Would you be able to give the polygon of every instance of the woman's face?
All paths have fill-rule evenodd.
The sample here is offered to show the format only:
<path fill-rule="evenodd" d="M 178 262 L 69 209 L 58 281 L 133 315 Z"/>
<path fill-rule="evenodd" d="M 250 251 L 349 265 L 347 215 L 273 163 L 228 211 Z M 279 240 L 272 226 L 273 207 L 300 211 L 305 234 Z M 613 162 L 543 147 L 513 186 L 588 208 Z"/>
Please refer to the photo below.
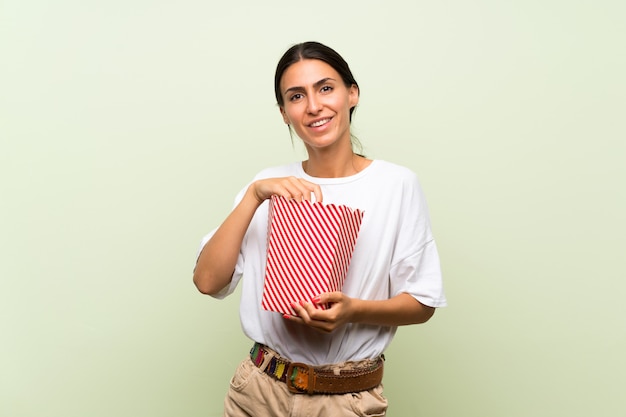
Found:
<path fill-rule="evenodd" d="M 304 142 L 307 149 L 316 148 L 324 148 L 350 144 L 350 122 L 349 110 L 358 103 L 358 88 L 354 85 L 350 87 L 346 87 L 339 73 L 323 61 L 312 59 L 305 59 L 292 64 L 283 74 L 280 83 L 280 87 L 284 105 L 280 108 L 284 121 L 291 126 Z"/>

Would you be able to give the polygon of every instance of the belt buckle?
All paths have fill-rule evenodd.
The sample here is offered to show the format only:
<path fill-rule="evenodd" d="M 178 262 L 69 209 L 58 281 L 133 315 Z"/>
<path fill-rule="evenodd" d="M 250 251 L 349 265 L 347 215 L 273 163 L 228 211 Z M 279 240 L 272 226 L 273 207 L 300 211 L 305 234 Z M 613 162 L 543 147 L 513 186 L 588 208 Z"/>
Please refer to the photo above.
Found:
<path fill-rule="evenodd" d="M 293 393 L 303 393 L 312 394 L 314 393 L 315 375 L 313 367 L 303 363 L 293 362 L 288 365 L 285 381 L 289 391 Z"/>

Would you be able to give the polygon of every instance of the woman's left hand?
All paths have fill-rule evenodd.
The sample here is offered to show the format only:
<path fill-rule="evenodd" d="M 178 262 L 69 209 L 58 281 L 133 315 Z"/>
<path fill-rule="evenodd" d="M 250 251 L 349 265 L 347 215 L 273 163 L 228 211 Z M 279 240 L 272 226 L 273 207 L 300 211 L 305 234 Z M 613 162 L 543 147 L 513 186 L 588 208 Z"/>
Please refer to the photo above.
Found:
<path fill-rule="evenodd" d="M 308 326 L 324 333 L 330 333 L 348 323 L 360 323 L 383 326 L 397 326 L 411 324 L 423 323 L 429 320 L 435 312 L 435 308 L 423 304 L 407 293 L 401 293 L 391 298 L 383 300 L 366 300 L 349 297 L 340 292 L 330 292 L 322 294 L 311 301 L 291 304 L 297 316 L 284 315 L 285 319 Z M 324 310 L 315 307 L 322 304 L 328 304 L 328 309 Z"/>
<path fill-rule="evenodd" d="M 317 297 L 311 302 L 307 302 L 293 303 L 292 306 L 298 316 L 283 316 L 288 320 L 306 325 L 316 330 L 326 333 L 330 333 L 345 324 L 350 322 L 355 313 L 354 310 L 355 300 L 340 292 L 324 293 Z M 328 304 L 328 308 L 324 310 L 318 308 L 313 304 L 320 305 Z"/>

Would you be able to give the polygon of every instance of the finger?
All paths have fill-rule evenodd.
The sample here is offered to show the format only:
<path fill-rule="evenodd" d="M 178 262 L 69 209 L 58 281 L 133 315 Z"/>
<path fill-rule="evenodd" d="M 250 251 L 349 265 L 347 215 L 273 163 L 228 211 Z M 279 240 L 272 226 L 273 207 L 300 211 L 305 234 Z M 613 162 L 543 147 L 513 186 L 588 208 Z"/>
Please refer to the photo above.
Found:
<path fill-rule="evenodd" d="M 304 321 L 308 323 L 310 322 L 317 321 L 317 314 L 318 310 L 316 308 L 312 303 L 304 301 L 300 301 L 299 313 L 300 317 L 302 317 Z"/>
<path fill-rule="evenodd" d="M 315 327 L 322 325 L 325 321 L 324 317 L 323 310 L 316 308 L 312 303 L 304 301 L 299 301 L 301 302 L 292 304 L 292 307 L 297 313 L 304 323 L 310 326 Z"/>
<path fill-rule="evenodd" d="M 299 202 L 306 200 L 310 201 L 313 197 L 318 201 L 322 200 L 321 186 L 308 181 L 294 176 L 279 178 L 270 178 L 256 181 L 253 183 L 254 193 L 258 201 L 261 202 L 271 197 L 271 195 L 278 195 L 288 199 L 293 199 Z"/>
<path fill-rule="evenodd" d="M 310 320 L 310 318 L 308 312 L 303 305 L 305 303 L 302 301 L 298 302 L 295 302 L 291 303 L 291 306 L 294 311 L 295 312 L 297 317 L 300 318 L 305 321 Z"/>
<path fill-rule="evenodd" d="M 322 202 L 323 200 L 322 192 L 321 191 L 321 187 L 317 184 L 313 184 L 313 193 L 315 197 L 315 201 L 318 202 Z"/>
<path fill-rule="evenodd" d="M 300 180 L 301 185 L 303 186 L 305 191 L 303 195 L 305 200 L 310 201 L 321 202 L 323 198 L 321 190 L 321 187 L 317 184 L 301 179 Z"/>
<path fill-rule="evenodd" d="M 302 199 L 298 201 L 306 200 L 311 201 L 314 197 L 316 202 L 321 202 L 323 197 L 322 196 L 321 187 L 317 184 L 308 181 L 301 178 L 290 177 L 290 179 L 300 194 L 301 198 Z"/>
<path fill-rule="evenodd" d="M 329 292 L 320 294 L 312 299 L 312 302 L 318 305 L 323 305 L 325 304 L 341 302 L 343 298 L 343 293 L 339 292 Z"/>
<path fill-rule="evenodd" d="M 327 307 L 329 308 L 317 308 L 312 304 L 308 304 L 310 305 L 304 307 L 310 320 L 306 321 L 308 324 L 320 327 L 327 329 L 337 325 L 341 312 L 333 306 L 338 306 L 341 304 L 332 304 Z"/>
<path fill-rule="evenodd" d="M 283 314 L 283 318 L 289 321 L 294 322 L 300 324 L 305 324 L 303 320 L 300 317 L 291 315 L 289 314 Z"/>
<path fill-rule="evenodd" d="M 298 316 L 283 315 L 284 318 L 292 322 L 305 325 L 323 333 L 331 333 L 334 329 L 334 323 L 325 321 L 323 318 L 324 314 L 323 310 L 316 309 L 311 303 L 302 301 L 299 303 L 292 303 L 291 306 Z"/>
<path fill-rule="evenodd" d="M 292 176 L 285 178 L 282 184 L 283 190 L 284 191 L 283 196 L 288 199 L 292 199 L 300 202 L 304 200 L 310 200 L 312 191 L 310 185 L 304 182 L 304 180 L 297 178 Z"/>

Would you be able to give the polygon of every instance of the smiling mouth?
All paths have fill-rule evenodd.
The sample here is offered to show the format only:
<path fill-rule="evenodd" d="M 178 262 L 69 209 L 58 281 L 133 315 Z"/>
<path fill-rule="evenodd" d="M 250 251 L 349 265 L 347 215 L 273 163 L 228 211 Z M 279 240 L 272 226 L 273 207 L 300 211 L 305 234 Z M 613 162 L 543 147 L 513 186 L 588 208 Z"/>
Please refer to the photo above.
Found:
<path fill-rule="evenodd" d="M 326 119 L 319 120 L 310 124 L 309 126 L 312 127 L 319 127 L 326 124 L 326 123 L 330 122 L 331 118 L 324 118 Z"/>

